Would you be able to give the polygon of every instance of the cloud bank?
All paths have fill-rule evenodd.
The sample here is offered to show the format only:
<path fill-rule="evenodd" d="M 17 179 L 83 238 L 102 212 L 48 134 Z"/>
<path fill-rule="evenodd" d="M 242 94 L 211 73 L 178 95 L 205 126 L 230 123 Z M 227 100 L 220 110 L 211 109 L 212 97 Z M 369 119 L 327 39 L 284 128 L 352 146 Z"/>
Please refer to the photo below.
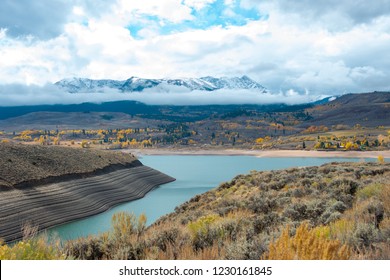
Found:
<path fill-rule="evenodd" d="M 124 93 L 108 88 L 96 93 L 77 93 L 73 94 L 66 92 L 51 84 L 40 86 L 30 86 L 18 84 L 13 84 L 9 85 L 0 85 L 0 104 L 3 106 L 45 105 L 62 104 L 79 104 L 85 102 L 101 103 L 103 102 L 128 100 L 137 101 L 151 105 L 203 105 L 218 104 L 222 105 L 227 104 L 274 104 L 283 103 L 289 105 L 307 103 L 315 101 L 327 97 L 325 96 L 315 96 L 307 94 L 301 94 L 291 90 L 287 92 L 274 94 L 268 93 L 261 93 L 255 90 L 219 90 L 210 92 L 200 91 L 191 91 L 178 87 L 172 86 L 168 88 L 160 89 L 147 89 L 142 92 L 128 92 Z"/>
<path fill-rule="evenodd" d="M 151 0 L 137 1 L 118 0 L 114 1 L 104 0 L 56 0 L 30 1 L 0 1 L 0 85 L 20 83 L 32 87 L 26 91 L 32 96 L 36 86 L 42 86 L 68 77 L 103 78 L 121 80 L 134 76 L 149 78 L 220 76 L 237 76 L 248 75 L 275 93 L 298 92 L 297 98 L 308 95 L 330 95 L 354 92 L 389 91 L 390 69 L 390 0 L 366 1 L 347 1 L 326 0 L 313 1 L 263 0 Z M 22 95 L 6 97 L 12 102 L 23 101 Z"/>

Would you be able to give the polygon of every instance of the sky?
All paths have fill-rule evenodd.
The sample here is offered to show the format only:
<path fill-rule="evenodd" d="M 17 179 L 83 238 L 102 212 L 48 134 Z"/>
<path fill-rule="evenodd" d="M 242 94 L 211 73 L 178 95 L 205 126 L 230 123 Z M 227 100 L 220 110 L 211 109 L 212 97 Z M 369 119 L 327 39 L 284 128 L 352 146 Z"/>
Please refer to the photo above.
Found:
<path fill-rule="evenodd" d="M 361 0 L 303 0 L 297 1 L 279 0 L 60 0 L 0 0 L 0 102 L 23 103 L 23 97 L 46 98 L 40 92 L 49 89 L 56 93 L 49 85 L 64 78 L 76 77 L 124 80 L 132 76 L 151 78 L 201 77 L 205 76 L 228 77 L 247 75 L 267 88 L 270 92 L 280 96 L 303 96 L 334 95 L 352 92 L 387 91 L 390 87 L 390 0 L 365 1 Z"/>

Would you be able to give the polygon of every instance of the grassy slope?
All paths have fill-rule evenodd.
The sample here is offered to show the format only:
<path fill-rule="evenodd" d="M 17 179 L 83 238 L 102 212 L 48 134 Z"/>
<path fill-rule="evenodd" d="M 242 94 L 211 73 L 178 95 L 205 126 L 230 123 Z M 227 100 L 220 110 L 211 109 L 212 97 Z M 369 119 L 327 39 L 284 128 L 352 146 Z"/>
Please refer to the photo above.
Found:
<path fill-rule="evenodd" d="M 268 255 L 270 241 L 278 238 L 283 230 L 293 235 L 300 224 L 307 223 L 312 230 L 303 234 L 301 229 L 296 239 L 299 244 L 299 236 L 311 236 L 311 244 L 303 243 L 304 248 L 318 252 L 318 248 L 328 248 L 332 244 L 336 258 L 369 259 L 390 259 L 390 164 L 362 163 L 333 163 L 318 167 L 296 168 L 278 171 L 253 172 L 247 175 L 239 175 L 230 182 L 221 184 L 218 188 L 196 197 L 176 208 L 174 212 L 162 218 L 149 228 L 144 229 L 142 221 L 143 217 L 138 221 L 132 216 L 123 215 L 115 218 L 112 231 L 99 236 L 84 238 L 68 243 L 65 249 L 66 254 L 77 258 L 88 259 L 100 258 L 117 259 L 257 259 L 262 257 L 285 258 L 281 255 Z M 307 258 L 297 255 L 293 248 L 287 248 L 288 233 L 273 247 L 280 251 L 288 252 L 292 258 Z M 328 252 L 320 257 L 312 255 L 313 258 L 326 258 Z M 342 254 L 338 251 L 342 247 Z"/>
<path fill-rule="evenodd" d="M 95 174 L 105 169 L 113 169 L 133 165 L 140 165 L 136 158 L 130 154 L 118 153 L 84 149 L 76 149 L 65 147 L 49 146 L 27 145 L 20 145 L 5 143 L 0 143 L 0 187 L 7 188 L 12 186 L 35 185 L 47 180 L 44 182 L 52 182 L 61 180 L 65 178 L 75 178 L 87 175 Z"/>

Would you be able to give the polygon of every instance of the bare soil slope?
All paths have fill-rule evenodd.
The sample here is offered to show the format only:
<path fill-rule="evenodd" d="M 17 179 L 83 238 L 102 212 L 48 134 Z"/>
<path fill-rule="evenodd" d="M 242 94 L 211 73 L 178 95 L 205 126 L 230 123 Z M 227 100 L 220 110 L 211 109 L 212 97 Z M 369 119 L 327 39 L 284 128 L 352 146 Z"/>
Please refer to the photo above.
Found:
<path fill-rule="evenodd" d="M 0 188 L 35 186 L 44 183 L 63 181 L 65 179 L 74 179 L 130 167 L 143 165 L 132 155 L 114 152 L 53 146 L 23 145 L 20 144 L 0 143 Z"/>

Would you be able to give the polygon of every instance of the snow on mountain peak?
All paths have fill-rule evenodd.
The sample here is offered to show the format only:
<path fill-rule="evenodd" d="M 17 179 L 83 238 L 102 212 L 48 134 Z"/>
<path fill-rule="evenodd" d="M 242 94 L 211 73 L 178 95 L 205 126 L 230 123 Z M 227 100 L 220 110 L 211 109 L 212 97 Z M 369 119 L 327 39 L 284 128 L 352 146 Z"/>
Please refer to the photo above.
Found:
<path fill-rule="evenodd" d="M 192 91 L 196 90 L 203 91 L 213 91 L 223 89 L 228 89 L 232 90 L 237 89 L 242 89 L 255 90 L 263 93 L 267 92 L 266 88 L 245 75 L 241 77 L 225 77 L 217 78 L 209 76 L 198 78 L 163 79 L 146 79 L 133 76 L 124 81 L 110 80 L 109 79 L 97 80 L 82 78 L 75 78 L 64 79 L 55 83 L 55 85 L 71 93 L 86 92 L 101 92 L 108 88 L 109 89 L 114 89 L 123 92 L 140 92 L 146 89 L 155 88 L 160 85 L 166 85 L 183 88 Z"/>

